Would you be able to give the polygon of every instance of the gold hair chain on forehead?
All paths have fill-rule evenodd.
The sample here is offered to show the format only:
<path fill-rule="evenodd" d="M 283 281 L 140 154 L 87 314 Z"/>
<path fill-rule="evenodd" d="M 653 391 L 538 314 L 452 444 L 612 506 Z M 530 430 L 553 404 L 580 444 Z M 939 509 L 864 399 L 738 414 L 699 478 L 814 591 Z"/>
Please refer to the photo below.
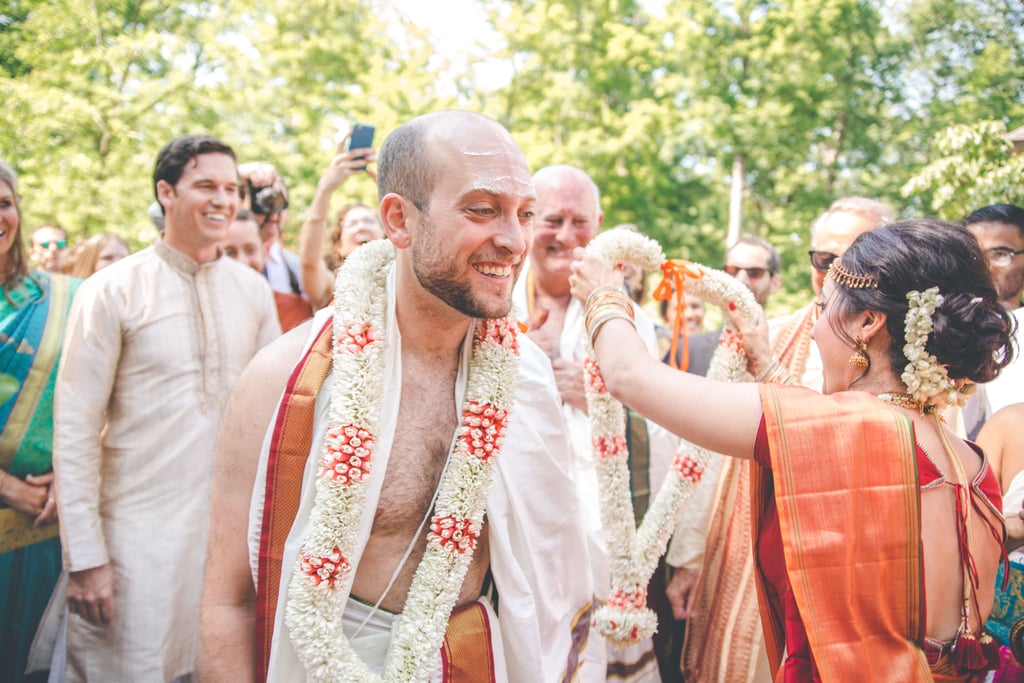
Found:
<path fill-rule="evenodd" d="M 853 289 L 878 289 L 878 281 L 876 277 L 871 275 L 858 275 L 851 273 L 843 268 L 840 264 L 838 258 L 830 264 L 826 277 L 830 278 L 838 284 Z"/>

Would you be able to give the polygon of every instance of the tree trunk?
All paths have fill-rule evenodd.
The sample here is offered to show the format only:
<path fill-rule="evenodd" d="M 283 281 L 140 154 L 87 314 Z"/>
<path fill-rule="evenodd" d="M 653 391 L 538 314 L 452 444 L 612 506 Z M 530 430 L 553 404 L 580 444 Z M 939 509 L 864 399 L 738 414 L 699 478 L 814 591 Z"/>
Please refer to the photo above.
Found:
<path fill-rule="evenodd" d="M 738 152 L 733 160 L 730 193 L 729 216 L 726 246 L 730 247 L 738 241 L 741 235 L 743 216 L 742 202 L 743 201 L 746 153 Z"/>

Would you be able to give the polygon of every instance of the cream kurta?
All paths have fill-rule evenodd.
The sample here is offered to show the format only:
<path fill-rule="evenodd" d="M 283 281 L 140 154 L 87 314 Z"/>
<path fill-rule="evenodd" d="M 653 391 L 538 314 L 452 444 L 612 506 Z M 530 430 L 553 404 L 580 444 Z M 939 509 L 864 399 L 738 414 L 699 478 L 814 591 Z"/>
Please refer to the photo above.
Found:
<path fill-rule="evenodd" d="M 114 573 L 114 622 L 108 626 L 95 626 L 75 614 L 68 617 L 66 680 L 164 682 L 194 670 L 198 649 L 198 622 L 208 518 L 212 456 L 222 408 L 237 377 L 256 351 L 281 333 L 270 289 L 261 275 L 227 257 L 200 265 L 161 242 L 94 275 L 82 285 L 69 318 L 56 392 L 54 449 L 65 571 L 79 571 L 111 563 Z"/>
<path fill-rule="evenodd" d="M 590 575 L 579 573 L 580 562 L 585 566 L 587 549 L 580 519 L 580 505 L 569 472 L 572 455 L 559 412 L 551 368 L 542 352 L 522 335 L 519 376 L 507 434 L 499 457 L 495 461 L 495 480 L 487 501 L 486 519 L 490 566 L 499 599 L 495 660 L 507 668 L 497 670 L 497 683 L 561 681 L 575 647 L 583 649 L 574 681 L 588 683 L 604 682 L 605 662 L 600 640 L 574 619 L 593 597 Z M 317 397 L 314 432 L 297 515 L 285 547 L 268 681 L 295 682 L 308 679 L 290 639 L 285 617 L 291 571 L 304 537 L 313 503 L 316 467 L 327 422 L 333 376 L 329 374 Z M 350 558 L 355 572 L 372 526 L 398 417 L 399 392 L 385 390 L 374 464 L 360 534 L 360 543 Z M 250 513 L 249 538 L 251 571 L 256 582 L 268 454 L 273 428 L 273 420 L 262 449 Z M 389 279 L 388 340 L 385 355 L 385 387 L 401 387 L 401 340 L 394 321 L 393 273 Z M 467 335 L 454 398 L 456 406 L 462 403 L 472 337 Z M 330 312 L 322 311 L 316 318 L 312 329 L 319 331 Z"/>

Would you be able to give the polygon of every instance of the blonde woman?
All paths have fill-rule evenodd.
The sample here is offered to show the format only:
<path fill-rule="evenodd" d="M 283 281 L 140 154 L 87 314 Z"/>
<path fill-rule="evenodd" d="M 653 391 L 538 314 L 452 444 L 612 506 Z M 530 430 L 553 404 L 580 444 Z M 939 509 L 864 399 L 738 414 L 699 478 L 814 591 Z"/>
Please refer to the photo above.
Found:
<path fill-rule="evenodd" d="M 85 279 L 104 268 L 129 255 L 130 250 L 126 242 L 116 235 L 109 233 L 102 233 L 93 236 L 72 248 L 69 259 L 70 263 L 64 272 L 74 277 Z"/>

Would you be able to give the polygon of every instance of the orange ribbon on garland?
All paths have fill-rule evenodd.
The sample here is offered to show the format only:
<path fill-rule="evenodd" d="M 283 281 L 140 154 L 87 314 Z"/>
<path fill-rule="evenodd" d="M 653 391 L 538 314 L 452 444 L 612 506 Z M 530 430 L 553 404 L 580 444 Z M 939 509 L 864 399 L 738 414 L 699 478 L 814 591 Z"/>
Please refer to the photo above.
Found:
<path fill-rule="evenodd" d="M 668 301 L 674 294 L 676 303 L 676 314 L 673 325 L 670 353 L 670 365 L 683 371 L 687 370 L 689 365 L 688 338 L 684 324 L 685 296 L 685 281 L 687 277 L 698 279 L 704 276 L 704 271 L 698 266 L 689 261 L 681 259 L 668 259 L 660 265 L 663 273 L 662 279 L 651 296 L 657 301 Z M 677 353 L 680 337 L 682 337 L 682 348 L 681 359 L 677 361 Z"/>

